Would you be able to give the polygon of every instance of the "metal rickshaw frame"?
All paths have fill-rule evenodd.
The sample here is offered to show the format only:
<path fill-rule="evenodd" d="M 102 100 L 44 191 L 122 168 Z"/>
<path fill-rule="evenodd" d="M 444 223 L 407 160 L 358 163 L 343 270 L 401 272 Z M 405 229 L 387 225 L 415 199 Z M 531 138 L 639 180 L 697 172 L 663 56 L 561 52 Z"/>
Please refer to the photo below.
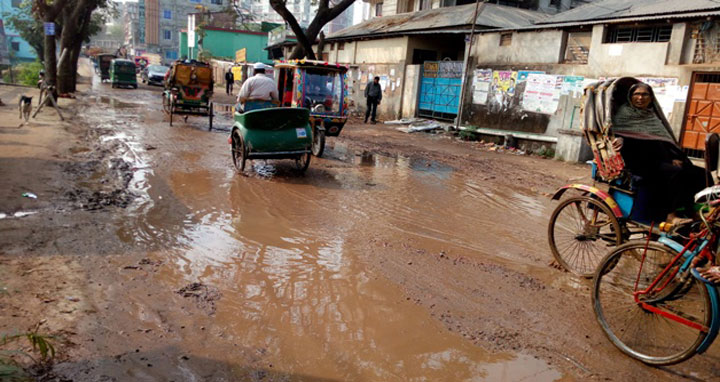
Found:
<path fill-rule="evenodd" d="M 326 137 L 338 137 L 347 122 L 349 111 L 348 66 L 313 60 L 301 60 L 295 60 L 276 62 L 274 67 L 275 71 L 274 77 L 277 84 L 282 106 L 286 107 L 305 108 L 310 110 L 310 121 L 313 131 L 313 155 L 321 157 L 324 151 Z M 341 81 L 340 85 L 339 110 L 335 112 L 327 112 L 314 105 L 307 105 L 308 94 L 305 84 L 308 69 L 338 73 Z M 286 87 L 289 74 L 293 75 L 291 88 Z M 284 97 L 290 93 L 290 97 Z"/>
<path fill-rule="evenodd" d="M 163 93 L 163 110 L 169 117 L 170 126 L 173 126 L 173 114 L 183 115 L 186 122 L 189 115 L 204 116 L 209 117 L 209 126 L 208 130 L 212 130 L 214 112 L 212 99 L 214 83 L 212 69 L 208 63 L 194 60 L 178 60 L 172 64 L 165 81 L 165 89 Z"/>

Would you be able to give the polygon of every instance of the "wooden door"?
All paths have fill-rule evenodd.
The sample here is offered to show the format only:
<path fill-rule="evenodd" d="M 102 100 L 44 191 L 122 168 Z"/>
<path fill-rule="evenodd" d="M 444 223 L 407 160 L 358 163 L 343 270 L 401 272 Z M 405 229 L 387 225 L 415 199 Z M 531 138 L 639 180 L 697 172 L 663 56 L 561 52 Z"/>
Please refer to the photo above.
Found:
<path fill-rule="evenodd" d="M 687 151 L 697 155 L 705 149 L 705 139 L 708 133 L 720 133 L 720 73 L 695 73 L 689 94 L 687 111 L 685 121 L 681 142 L 682 147 Z"/>

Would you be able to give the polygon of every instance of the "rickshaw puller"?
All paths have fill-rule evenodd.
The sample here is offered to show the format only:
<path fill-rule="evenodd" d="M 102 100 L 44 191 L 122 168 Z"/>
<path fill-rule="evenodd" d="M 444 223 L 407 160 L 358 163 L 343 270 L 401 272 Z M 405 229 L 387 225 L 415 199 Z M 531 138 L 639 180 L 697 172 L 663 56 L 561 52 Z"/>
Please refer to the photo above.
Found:
<path fill-rule="evenodd" d="M 257 101 L 278 101 L 278 92 L 274 81 L 265 75 L 265 65 L 262 63 L 257 63 L 253 65 L 254 72 L 254 76 L 245 81 L 237 97 L 237 102 L 244 105 L 246 101 L 250 100 Z"/>

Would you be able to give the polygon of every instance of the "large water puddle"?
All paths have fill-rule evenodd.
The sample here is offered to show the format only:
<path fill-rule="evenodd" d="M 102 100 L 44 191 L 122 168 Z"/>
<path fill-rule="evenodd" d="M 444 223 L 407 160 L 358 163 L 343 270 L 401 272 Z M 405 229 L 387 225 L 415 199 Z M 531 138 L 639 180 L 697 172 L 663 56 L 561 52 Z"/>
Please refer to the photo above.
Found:
<path fill-rule="evenodd" d="M 365 152 L 354 152 L 338 144 L 330 146 L 327 159 L 317 160 L 304 176 L 293 170 L 291 161 L 256 161 L 249 176 L 239 175 L 232 169 L 225 135 L 178 127 L 168 128 L 161 120 L 130 124 L 128 131 L 105 138 L 122 140 L 136 163 L 151 170 L 137 172 L 133 182 L 147 194 L 147 202 L 139 203 L 132 217 L 118 222 L 118 234 L 129 243 L 163 247 L 169 265 L 157 276 L 173 286 L 199 281 L 218 288 L 222 294 L 214 319 L 228 337 L 246 346 L 265 349 L 276 371 L 300 377 L 293 380 L 382 381 L 554 381 L 563 377 L 557 370 L 542 361 L 523 354 L 491 354 L 446 329 L 423 308 L 407 300 L 398 286 L 375 274 L 366 262 L 361 243 L 380 233 L 399 240 L 411 238 L 421 247 L 450 249 L 504 258 L 508 262 L 523 262 L 524 251 L 536 249 L 534 243 L 517 243 L 515 237 L 534 238 L 546 203 L 527 190 L 490 188 L 455 172 L 451 166 L 416 158 L 383 156 Z M 160 142 L 157 152 L 142 152 L 140 142 Z M 527 225 L 505 226 L 510 219 L 527 219 Z M 492 242 L 512 241 L 512 245 L 487 245 Z"/>

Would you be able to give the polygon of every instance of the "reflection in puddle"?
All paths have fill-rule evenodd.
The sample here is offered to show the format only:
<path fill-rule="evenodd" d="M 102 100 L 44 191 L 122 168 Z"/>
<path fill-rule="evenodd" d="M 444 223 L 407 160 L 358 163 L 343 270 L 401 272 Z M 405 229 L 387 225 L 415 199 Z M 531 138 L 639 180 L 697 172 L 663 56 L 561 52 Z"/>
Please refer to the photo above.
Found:
<path fill-rule="evenodd" d="M 135 210 L 135 221 L 120 223 L 127 242 L 160 243 L 170 250 L 161 252 L 171 265 L 155 276 L 174 286 L 199 281 L 218 288 L 222 294 L 214 320 L 224 337 L 244 346 L 267 350 L 265 356 L 278 372 L 300 377 L 295 380 L 382 381 L 408 380 L 425 381 L 554 381 L 562 376 L 542 360 L 523 355 L 489 353 L 445 328 L 422 307 L 406 300 L 406 296 L 397 285 L 376 274 L 366 262 L 366 243 L 382 233 L 391 243 L 412 240 L 419 249 L 453 251 L 470 255 L 504 256 L 523 265 L 526 249 L 536 250 L 537 233 L 528 229 L 540 224 L 537 212 L 544 204 L 525 190 L 497 188 L 469 179 L 448 166 L 422 159 L 351 151 L 338 143 L 303 176 L 285 178 L 279 175 L 273 161 L 253 160 L 253 171 L 266 179 L 238 176 L 231 166 L 226 143 L 220 139 L 216 146 L 197 138 L 210 134 L 191 129 L 153 129 L 154 141 L 170 140 L 184 144 L 180 152 L 164 151 L 161 160 L 176 164 L 163 173 L 135 173 L 133 182 L 150 199 Z M 138 126 L 106 138 L 126 143 L 137 168 L 153 167 L 132 134 L 144 134 L 144 127 Z M 520 235 L 525 239 L 514 250 L 502 250 L 493 244 Z M 500 224 L 520 218 L 528 220 L 527 228 Z M 232 358 L 226 354 L 207 354 L 212 359 Z"/>
<path fill-rule="evenodd" d="M 39 213 L 36 211 L 19 211 L 11 214 L 1 213 L 0 214 L 0 219 L 13 218 L 21 218 Z"/>

